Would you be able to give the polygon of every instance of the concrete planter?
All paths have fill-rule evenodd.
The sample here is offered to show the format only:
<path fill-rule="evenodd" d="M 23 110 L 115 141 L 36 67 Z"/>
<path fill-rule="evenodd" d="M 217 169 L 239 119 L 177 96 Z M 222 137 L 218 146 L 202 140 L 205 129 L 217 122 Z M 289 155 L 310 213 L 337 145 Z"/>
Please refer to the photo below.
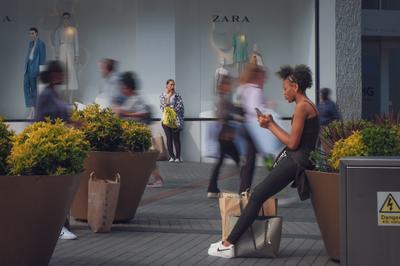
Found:
<path fill-rule="evenodd" d="M 340 260 L 340 173 L 333 173 L 314 171 L 306 170 L 306 174 L 308 178 L 311 189 L 311 200 L 324 243 L 326 249 L 330 257 L 335 260 Z"/>
<path fill-rule="evenodd" d="M 118 202 L 114 222 L 121 221 L 130 221 L 134 216 L 151 173 L 155 167 L 155 163 L 158 155 L 158 151 L 151 151 L 149 152 L 90 152 L 84 163 L 85 172 L 81 180 L 79 188 L 72 205 L 71 211 L 71 215 L 76 218 L 82 220 L 87 220 L 88 186 L 88 182 L 91 172 L 95 171 L 97 179 L 113 179 L 118 172 L 121 178 L 120 183 L 120 189 Z"/>
<path fill-rule="evenodd" d="M 60 232 L 70 208 L 75 193 L 78 187 L 81 174 L 76 175 L 54 176 L 0 176 L 0 208 L 2 212 L 2 218 L 0 221 L 0 265 L 11 265 L 15 266 L 22 265 L 48 265 L 55 248 Z"/>

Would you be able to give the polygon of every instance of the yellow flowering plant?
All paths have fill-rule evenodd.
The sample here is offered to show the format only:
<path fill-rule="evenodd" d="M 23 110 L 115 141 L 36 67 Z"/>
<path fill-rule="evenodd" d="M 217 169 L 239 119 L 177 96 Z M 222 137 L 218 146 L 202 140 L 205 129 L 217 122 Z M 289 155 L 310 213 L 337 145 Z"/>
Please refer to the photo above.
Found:
<path fill-rule="evenodd" d="M 62 175 L 79 173 L 83 171 L 83 162 L 90 148 L 89 144 L 85 139 L 83 134 L 80 130 L 68 127 L 58 118 L 53 124 L 49 121 L 43 122 L 37 122 L 27 127 L 19 134 L 13 137 L 12 148 L 7 160 L 10 170 L 10 174 L 17 175 Z"/>
<path fill-rule="evenodd" d="M 335 143 L 331 152 L 328 158 L 328 162 L 332 169 L 338 171 L 339 167 L 340 158 L 350 156 L 367 156 L 367 146 L 364 144 L 361 133 L 358 130 L 348 137 L 340 140 Z"/>
<path fill-rule="evenodd" d="M 152 136 L 150 128 L 146 125 L 130 120 L 122 121 L 122 126 L 123 130 L 122 139 L 123 146 L 127 151 L 141 152 L 149 150 L 151 143 L 151 138 Z"/>
<path fill-rule="evenodd" d="M 113 113 L 110 108 L 102 109 L 97 105 L 88 105 L 84 110 L 78 111 L 74 111 L 71 117 L 72 121 L 80 123 L 82 127 L 80 127 L 84 134 L 85 138 L 90 142 L 91 150 L 96 151 L 119 151 L 121 147 L 123 130 L 122 127 L 122 120 Z"/>
<path fill-rule="evenodd" d="M 340 159 L 344 157 L 355 156 L 396 156 L 400 155 L 400 125 L 393 119 L 378 117 L 374 124 L 370 122 L 356 123 L 359 129 L 355 130 L 350 133 L 343 134 L 343 137 L 333 142 L 332 149 L 327 151 L 316 151 L 311 153 L 310 160 L 314 163 L 316 170 L 323 171 L 338 171 Z M 336 126 L 334 125 L 329 127 L 332 128 Z M 350 124 L 355 124 L 354 121 Z M 345 125 L 346 121 L 342 124 Z"/>
<path fill-rule="evenodd" d="M 151 129 L 146 125 L 138 122 L 127 120 L 123 120 L 115 114 L 114 114 L 110 108 L 102 109 L 97 105 L 89 105 L 84 110 L 78 111 L 74 111 L 72 115 L 72 120 L 81 124 L 81 129 L 83 132 L 86 139 L 88 140 L 93 151 L 139 151 L 141 152 L 149 150 L 151 143 Z"/>
<path fill-rule="evenodd" d="M 6 161 L 6 160 L 10 153 L 12 144 L 12 138 L 14 134 L 14 132 L 7 127 L 9 126 L 5 124 L 3 118 L 0 117 L 0 175 L 4 175 L 8 173 L 8 167 Z"/>

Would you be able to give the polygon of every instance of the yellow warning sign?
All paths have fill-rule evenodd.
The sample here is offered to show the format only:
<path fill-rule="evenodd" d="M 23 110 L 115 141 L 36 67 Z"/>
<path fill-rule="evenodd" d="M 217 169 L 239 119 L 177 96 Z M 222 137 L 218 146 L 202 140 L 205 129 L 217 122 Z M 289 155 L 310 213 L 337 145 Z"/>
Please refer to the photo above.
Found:
<path fill-rule="evenodd" d="M 380 210 L 380 213 L 400 213 L 400 208 L 396 201 L 390 192 L 387 197 Z"/>
<path fill-rule="evenodd" d="M 389 226 L 400 226 L 400 205 L 399 207 L 400 199 L 400 192 L 377 192 L 378 220 L 378 225 Z"/>

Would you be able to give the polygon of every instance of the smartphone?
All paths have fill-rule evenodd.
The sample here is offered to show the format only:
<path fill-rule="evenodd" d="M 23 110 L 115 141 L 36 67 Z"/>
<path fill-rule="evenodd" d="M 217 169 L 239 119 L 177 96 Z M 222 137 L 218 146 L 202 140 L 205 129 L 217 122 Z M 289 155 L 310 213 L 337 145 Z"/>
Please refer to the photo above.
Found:
<path fill-rule="evenodd" d="M 263 116 L 263 114 L 260 110 L 259 108 L 255 107 L 255 110 L 258 116 Z"/>

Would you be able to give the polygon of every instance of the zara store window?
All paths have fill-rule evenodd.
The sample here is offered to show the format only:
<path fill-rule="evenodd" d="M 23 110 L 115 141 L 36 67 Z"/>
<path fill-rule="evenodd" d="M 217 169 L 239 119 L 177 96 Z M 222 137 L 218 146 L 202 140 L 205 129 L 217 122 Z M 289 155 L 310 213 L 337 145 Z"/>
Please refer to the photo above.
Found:
<path fill-rule="evenodd" d="M 92 103 L 101 90 L 103 80 L 98 69 L 98 63 L 103 58 L 111 58 L 118 61 L 118 71 L 135 71 L 140 81 L 140 92 L 148 103 L 152 105 L 155 117 L 160 117 L 159 104 L 159 96 L 164 89 L 166 80 L 171 78 L 176 80 L 176 90 L 182 95 L 185 105 L 185 118 L 214 117 L 216 73 L 221 70 L 226 71 L 236 78 L 254 53 L 267 70 L 268 78 L 264 88 L 267 99 L 273 103 L 278 113 L 285 117 L 290 116 L 293 107 L 285 102 L 282 95 L 281 84 L 275 73 L 282 64 L 306 64 L 315 72 L 316 65 L 315 28 L 315 0 L 251 0 L 247 1 L 235 0 L 128 0 L 89 0 L 85 1 L 45 0 L 39 1 L 17 0 L 0 2 L 2 39 L 0 53 L 3 65 L 0 75 L 0 115 L 6 119 L 26 119 L 29 112 L 25 102 L 24 77 L 26 70 L 26 61 L 29 56 L 29 30 L 32 26 L 38 29 L 40 39 L 46 44 L 46 60 L 63 59 L 68 60 L 69 79 L 67 84 L 58 88 L 61 95 L 70 102 Z M 309 98 L 315 100 L 315 87 L 308 91 Z"/>

